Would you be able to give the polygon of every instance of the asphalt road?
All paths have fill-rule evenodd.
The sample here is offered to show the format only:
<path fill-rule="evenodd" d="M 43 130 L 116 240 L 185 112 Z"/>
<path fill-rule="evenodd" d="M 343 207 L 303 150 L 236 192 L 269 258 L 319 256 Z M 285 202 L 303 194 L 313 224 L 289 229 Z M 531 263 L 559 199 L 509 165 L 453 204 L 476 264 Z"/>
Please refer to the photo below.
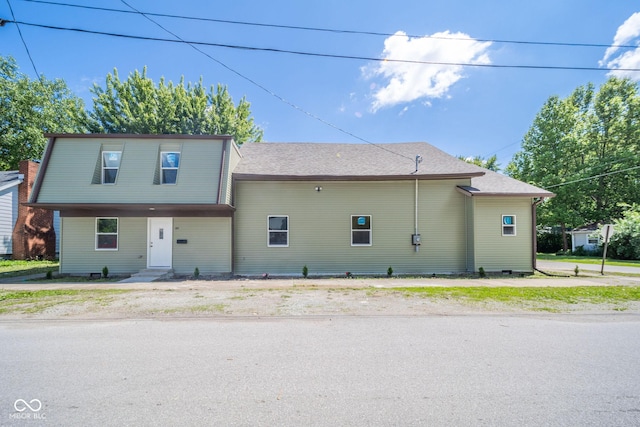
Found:
<path fill-rule="evenodd" d="M 0 425 L 86 426 L 91 425 L 216 425 L 225 426 L 470 425 L 531 426 L 602 425 L 640 425 L 640 316 L 633 314 L 618 313 L 613 315 L 487 315 L 407 317 L 373 316 L 211 319 L 207 320 L 45 321 L 0 322 Z"/>

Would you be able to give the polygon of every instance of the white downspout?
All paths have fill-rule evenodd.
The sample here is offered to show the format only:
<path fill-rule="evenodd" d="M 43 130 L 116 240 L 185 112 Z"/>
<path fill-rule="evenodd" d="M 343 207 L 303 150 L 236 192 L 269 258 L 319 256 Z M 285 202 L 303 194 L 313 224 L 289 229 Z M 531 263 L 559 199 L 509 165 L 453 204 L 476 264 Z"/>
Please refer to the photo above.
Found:
<path fill-rule="evenodd" d="M 414 234 L 417 235 L 419 234 L 418 229 L 418 204 L 419 200 L 418 191 L 418 179 L 416 179 L 415 182 L 415 221 Z M 419 247 L 421 246 L 416 244 L 415 247 L 415 252 L 419 252 Z"/>

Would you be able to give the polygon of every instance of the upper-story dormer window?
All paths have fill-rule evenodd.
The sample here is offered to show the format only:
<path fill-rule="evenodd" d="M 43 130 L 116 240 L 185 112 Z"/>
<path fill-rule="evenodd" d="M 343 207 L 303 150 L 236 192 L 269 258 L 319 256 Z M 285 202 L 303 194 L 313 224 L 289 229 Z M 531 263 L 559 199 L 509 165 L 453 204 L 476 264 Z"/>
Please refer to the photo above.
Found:
<path fill-rule="evenodd" d="M 116 182 L 121 160 L 122 155 L 122 151 L 102 151 L 102 184 L 115 184 Z"/>
<path fill-rule="evenodd" d="M 180 152 L 161 152 L 161 184 L 176 184 L 177 180 L 177 175 L 179 167 L 180 157 Z"/>

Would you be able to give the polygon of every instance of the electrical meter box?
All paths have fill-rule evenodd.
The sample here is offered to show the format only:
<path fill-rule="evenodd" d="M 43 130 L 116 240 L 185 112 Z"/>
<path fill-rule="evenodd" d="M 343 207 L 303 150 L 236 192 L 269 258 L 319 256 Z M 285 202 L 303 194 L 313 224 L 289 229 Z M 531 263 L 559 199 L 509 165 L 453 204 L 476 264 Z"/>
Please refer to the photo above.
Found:
<path fill-rule="evenodd" d="M 412 244 L 418 246 L 416 245 L 421 245 L 421 235 L 419 234 L 413 234 L 412 237 Z"/>

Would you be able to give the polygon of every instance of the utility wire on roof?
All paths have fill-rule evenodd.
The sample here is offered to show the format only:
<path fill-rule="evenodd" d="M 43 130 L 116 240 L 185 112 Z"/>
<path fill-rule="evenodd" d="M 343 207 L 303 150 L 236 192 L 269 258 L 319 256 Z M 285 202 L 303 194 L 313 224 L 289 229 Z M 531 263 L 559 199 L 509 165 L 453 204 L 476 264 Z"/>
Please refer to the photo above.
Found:
<path fill-rule="evenodd" d="M 37 69 L 34 61 L 32 57 L 19 25 L 18 24 L 15 17 L 12 6 L 9 0 L 6 0 L 14 23 L 16 22 L 16 26 L 18 30 L 19 36 L 25 48 L 28 57 L 30 61 L 36 75 L 40 79 L 40 75 Z M 9 21 L 2 20 L 2 26 Z"/>
<path fill-rule="evenodd" d="M 218 64 L 233 73 L 264 91 L 270 95 L 300 112 L 338 131 L 368 144 L 370 144 L 390 153 L 400 156 L 412 161 L 414 159 L 374 143 L 341 128 L 331 123 L 287 100 L 259 83 L 248 77 L 205 52 L 190 42 L 184 40 L 176 34 L 127 3 L 125 0 L 121 0 L 121 2 L 174 37 L 179 41 L 188 45 L 195 50 Z"/>
<path fill-rule="evenodd" d="M 170 18 L 239 25 L 263 27 L 308 31 L 325 32 L 343 34 L 366 35 L 390 37 L 399 35 L 394 33 L 327 28 L 277 24 L 230 20 L 198 17 L 181 15 L 134 11 L 111 8 L 81 5 L 58 2 L 39 0 L 21 0 L 27 2 L 95 10 L 122 13 L 141 13 L 147 16 L 164 17 Z M 518 40 L 490 39 L 472 39 L 456 37 L 421 35 L 405 35 L 412 38 L 427 38 L 457 41 L 475 41 L 496 43 L 553 46 L 583 47 L 614 48 L 625 48 L 634 49 L 639 46 L 631 45 L 601 44 L 593 43 L 553 42 Z"/>
<path fill-rule="evenodd" d="M 195 46 L 207 46 L 227 48 L 241 50 L 259 51 L 317 57 L 366 61 L 381 62 L 406 63 L 424 65 L 439 65 L 473 67 L 510 69 L 566 70 L 589 71 L 617 71 L 640 72 L 640 68 L 583 67 L 571 66 L 520 65 L 518 64 L 490 64 L 455 62 L 429 61 L 358 56 L 299 51 L 271 48 L 264 48 L 252 46 L 227 44 L 207 42 L 190 41 L 179 38 L 177 39 L 169 39 L 156 37 L 129 35 L 125 34 L 56 26 L 32 23 L 21 21 L 6 21 L 23 25 L 56 30 L 75 32 L 141 40 L 188 44 L 201 53 L 207 55 Z"/>

